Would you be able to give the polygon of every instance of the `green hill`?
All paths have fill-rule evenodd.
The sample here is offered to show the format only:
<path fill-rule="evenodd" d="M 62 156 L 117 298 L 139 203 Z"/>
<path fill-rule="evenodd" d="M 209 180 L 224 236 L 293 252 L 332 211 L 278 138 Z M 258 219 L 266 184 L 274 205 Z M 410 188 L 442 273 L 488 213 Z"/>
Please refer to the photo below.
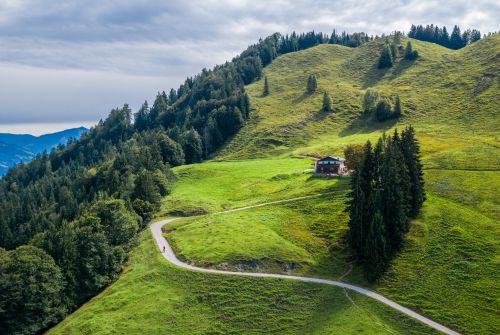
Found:
<path fill-rule="evenodd" d="M 419 51 L 420 57 L 415 61 L 401 60 L 391 69 L 377 69 L 377 60 L 384 42 L 380 40 L 369 43 L 354 49 L 336 45 L 323 45 L 280 57 L 264 70 L 270 84 L 271 94 L 262 98 L 262 79 L 246 87 L 254 107 L 251 121 L 220 154 L 218 158 L 242 158 L 295 154 L 320 155 L 328 153 L 342 153 L 342 146 L 348 143 L 365 141 L 369 138 L 376 139 L 381 133 L 394 125 L 390 122 L 382 124 L 371 122 L 368 117 L 362 115 L 361 98 L 366 88 L 372 88 L 387 96 L 400 95 L 405 112 L 399 124 L 412 124 L 418 127 L 418 132 L 424 155 L 438 155 L 432 162 L 441 167 L 450 167 L 454 162 L 494 169 L 498 168 L 499 162 L 495 147 L 499 124 L 497 113 L 499 82 L 495 75 L 500 69 L 498 58 L 500 37 L 496 35 L 459 50 L 455 51 L 430 43 L 412 40 L 413 47 Z M 332 96 L 334 113 L 321 113 L 322 94 L 326 91 Z M 314 73 L 318 78 L 318 89 L 314 95 L 305 94 L 307 77 Z M 463 162 L 458 151 L 466 153 L 473 151 L 476 157 L 481 157 L 480 162 Z M 482 148 L 479 153 L 470 147 Z M 408 39 L 402 38 L 402 45 Z"/>
<path fill-rule="evenodd" d="M 420 57 L 415 61 L 400 60 L 390 69 L 376 69 L 383 40 L 378 40 L 353 49 L 335 45 L 323 45 L 279 57 L 263 70 L 270 84 L 270 95 L 262 97 L 263 79 L 246 87 L 253 109 L 246 126 L 209 162 L 174 168 L 178 182 L 172 194 L 163 200 L 161 216 L 191 213 L 209 213 L 204 216 L 184 219 L 166 227 L 165 234 L 181 258 L 199 265 L 223 268 L 243 268 L 248 271 L 287 272 L 343 280 L 368 286 L 356 266 L 349 272 L 352 260 L 343 238 L 348 219 L 344 209 L 348 180 L 314 178 L 310 171 L 312 160 L 301 156 L 341 155 L 344 145 L 378 138 L 384 132 L 410 123 L 415 127 L 422 149 L 428 198 L 418 219 L 414 221 L 404 249 L 396 258 L 386 275 L 371 288 L 404 305 L 465 334 L 492 334 L 500 331 L 497 313 L 499 309 L 499 206 L 500 168 L 498 100 L 499 94 L 500 36 L 494 35 L 457 51 L 450 50 L 434 44 L 411 40 Z M 337 333 L 426 333 L 430 331 L 372 301 L 356 296 L 354 306 L 340 290 L 276 280 L 251 281 L 247 279 L 201 274 L 177 270 L 162 260 L 146 230 L 128 266 L 118 281 L 49 332 L 55 334 L 146 332 L 153 333 Z M 368 87 L 388 97 L 399 95 L 403 106 L 402 120 L 379 123 L 362 112 L 361 97 Z M 222 215 L 209 214 L 225 209 L 319 193 L 326 195 Z M 307 77 L 312 74 L 318 76 L 318 89 L 312 96 L 305 93 Z M 322 97 L 325 90 L 332 97 L 334 113 L 321 112 Z"/>

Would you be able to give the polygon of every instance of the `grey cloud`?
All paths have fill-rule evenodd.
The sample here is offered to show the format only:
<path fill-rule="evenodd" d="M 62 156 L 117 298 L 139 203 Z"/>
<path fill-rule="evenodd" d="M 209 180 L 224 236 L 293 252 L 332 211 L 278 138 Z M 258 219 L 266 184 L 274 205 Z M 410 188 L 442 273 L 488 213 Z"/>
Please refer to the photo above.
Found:
<path fill-rule="evenodd" d="M 433 24 L 478 28 L 483 32 L 498 30 L 497 19 L 500 15 L 500 2 L 489 0 L 443 2 L 432 0 L 405 0 L 393 1 L 369 0 L 361 2 L 352 0 L 335 1 L 277 0 L 194 0 L 190 1 L 116 0 L 3 0 L 0 5 L 0 123 L 5 123 L 35 120 L 55 121 L 59 119 L 97 119 L 105 116 L 111 107 L 126 102 L 136 105 L 146 98 L 150 98 L 159 90 L 167 90 L 180 84 L 186 76 L 194 75 L 204 67 L 209 67 L 230 59 L 249 44 L 276 31 L 288 33 L 294 30 L 299 32 L 311 30 L 329 32 L 333 29 L 351 31 L 365 31 L 371 34 L 387 33 L 394 30 L 408 30 L 410 24 Z M 58 98 L 64 99 L 64 103 L 57 104 Z M 41 83 L 43 76 L 50 78 Z"/>

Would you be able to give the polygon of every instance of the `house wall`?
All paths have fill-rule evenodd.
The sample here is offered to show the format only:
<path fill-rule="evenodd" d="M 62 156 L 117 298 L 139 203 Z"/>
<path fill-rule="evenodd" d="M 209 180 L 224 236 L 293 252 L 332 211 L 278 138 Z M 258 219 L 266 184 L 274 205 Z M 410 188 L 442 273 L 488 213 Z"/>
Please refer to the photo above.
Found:
<path fill-rule="evenodd" d="M 336 164 L 318 164 L 318 160 L 315 164 L 314 172 L 317 174 L 343 174 L 347 172 L 344 163 Z"/>

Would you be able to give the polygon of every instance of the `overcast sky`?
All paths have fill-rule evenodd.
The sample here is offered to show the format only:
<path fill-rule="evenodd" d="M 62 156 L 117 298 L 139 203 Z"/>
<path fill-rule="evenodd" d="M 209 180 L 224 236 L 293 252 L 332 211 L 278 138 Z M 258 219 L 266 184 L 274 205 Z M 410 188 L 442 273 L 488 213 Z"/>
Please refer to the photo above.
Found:
<path fill-rule="evenodd" d="M 453 1 L 448 2 L 422 0 L 390 1 L 367 0 L 363 1 L 239 0 L 181 0 L 158 1 L 138 0 L 0 0 L 0 131 L 42 133 L 71 125 L 89 125 L 106 116 L 111 108 L 128 103 L 135 109 L 146 99 L 152 101 L 157 91 L 177 88 L 184 79 L 197 73 L 202 69 L 231 59 L 248 45 L 274 32 L 288 33 L 294 30 L 300 32 L 312 30 L 330 32 L 333 28 L 350 32 L 364 31 L 374 35 L 397 30 L 407 31 L 412 23 L 417 24 L 459 25 L 463 28 L 478 28 L 482 33 L 499 29 L 500 5 L 499 0 Z M 40 126 L 25 125 L 44 122 Z"/>

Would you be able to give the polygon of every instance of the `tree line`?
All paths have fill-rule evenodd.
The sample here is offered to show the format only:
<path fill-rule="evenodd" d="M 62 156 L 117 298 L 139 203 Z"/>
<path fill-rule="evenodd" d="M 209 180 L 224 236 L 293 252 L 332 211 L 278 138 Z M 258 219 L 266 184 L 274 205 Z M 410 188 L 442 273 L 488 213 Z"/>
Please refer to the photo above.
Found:
<path fill-rule="evenodd" d="M 277 45 L 277 54 L 284 54 L 306 49 L 321 44 L 336 44 L 351 47 L 357 47 L 363 44 L 378 38 L 378 36 L 370 36 L 366 33 L 362 32 L 358 32 L 350 34 L 345 32 L 339 33 L 334 29 L 330 35 L 319 32 L 312 31 L 307 33 L 298 34 L 294 32 L 290 35 L 280 36 Z"/>
<path fill-rule="evenodd" d="M 462 34 L 459 26 L 455 25 L 450 36 L 445 26 L 441 27 L 431 24 L 426 26 L 420 25 L 412 25 L 408 33 L 408 37 L 424 41 L 432 42 L 443 46 L 449 48 L 457 50 L 477 41 L 481 39 L 481 34 L 479 30 L 473 29 L 467 29 Z"/>
<path fill-rule="evenodd" d="M 369 140 L 360 151 L 349 147 L 345 156 L 354 157 L 356 152 L 361 153 L 358 158 L 353 158 L 354 170 L 351 181 L 350 203 L 348 209 L 350 215 L 348 239 L 358 261 L 363 267 L 366 278 L 371 281 L 378 279 L 385 271 L 394 255 L 403 248 L 405 235 L 410 229 L 409 219 L 417 217 L 425 199 L 424 184 L 419 144 L 412 126 L 407 126 L 400 135 L 396 129 L 392 136 L 381 136 L 374 148 Z"/>

